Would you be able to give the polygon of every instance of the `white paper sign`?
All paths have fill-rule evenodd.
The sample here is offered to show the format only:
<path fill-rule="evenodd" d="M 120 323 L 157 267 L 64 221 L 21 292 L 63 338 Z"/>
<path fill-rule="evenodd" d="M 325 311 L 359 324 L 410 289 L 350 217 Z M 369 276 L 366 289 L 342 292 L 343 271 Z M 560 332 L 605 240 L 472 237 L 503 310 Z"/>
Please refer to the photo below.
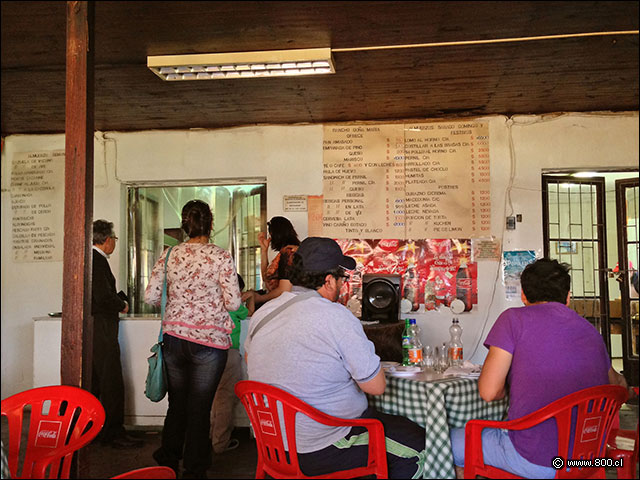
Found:
<path fill-rule="evenodd" d="M 12 163 L 10 191 L 12 211 L 12 248 L 14 262 L 63 261 L 64 181 L 65 150 L 49 151 L 15 153 Z"/>
<path fill-rule="evenodd" d="M 289 212 L 293 212 L 297 211 L 302 212 L 306 212 L 308 207 L 307 206 L 307 195 L 285 195 L 283 198 L 283 207 L 284 211 Z"/>

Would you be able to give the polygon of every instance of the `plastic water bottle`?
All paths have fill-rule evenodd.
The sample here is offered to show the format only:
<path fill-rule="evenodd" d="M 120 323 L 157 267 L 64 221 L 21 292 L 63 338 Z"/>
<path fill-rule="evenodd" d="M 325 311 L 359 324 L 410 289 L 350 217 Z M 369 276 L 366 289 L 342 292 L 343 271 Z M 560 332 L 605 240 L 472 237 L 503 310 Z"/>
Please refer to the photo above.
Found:
<path fill-rule="evenodd" d="M 458 366 L 462 365 L 463 361 L 463 346 L 461 338 L 462 333 L 462 329 L 457 318 L 453 318 L 452 323 L 449 329 L 450 335 L 451 337 L 449 345 L 449 361 L 451 366 Z"/>
<path fill-rule="evenodd" d="M 408 350 L 409 356 L 410 365 L 417 366 L 423 366 L 423 346 L 421 342 L 420 335 L 420 330 L 416 323 L 416 319 L 410 319 L 410 329 L 411 333 L 410 342 L 410 346 Z"/>
<path fill-rule="evenodd" d="M 403 348 L 403 366 L 423 366 L 423 347 L 420 338 L 420 332 L 415 319 L 407 319 L 405 321 L 405 328 L 403 332 L 402 344 Z"/>
<path fill-rule="evenodd" d="M 402 365 L 407 366 L 411 365 L 410 360 L 409 351 L 411 344 L 411 338 L 412 334 L 410 322 L 410 319 L 406 318 L 405 321 L 405 327 L 402 334 L 402 350 L 403 354 Z"/>

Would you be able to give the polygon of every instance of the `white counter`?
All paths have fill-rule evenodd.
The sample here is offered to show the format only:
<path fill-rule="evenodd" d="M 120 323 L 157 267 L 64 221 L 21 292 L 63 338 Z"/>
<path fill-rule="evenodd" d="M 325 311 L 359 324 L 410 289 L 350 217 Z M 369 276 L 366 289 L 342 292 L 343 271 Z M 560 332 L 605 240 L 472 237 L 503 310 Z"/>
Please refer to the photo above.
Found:
<path fill-rule="evenodd" d="M 147 358 L 151 355 L 150 348 L 157 340 L 160 327 L 160 317 L 140 316 L 121 316 L 119 334 L 125 391 L 125 424 L 130 425 L 163 425 L 168 405 L 167 398 L 157 403 L 152 402 L 144 396 L 145 381 L 148 367 Z M 34 361 L 33 386 L 59 385 L 61 380 L 60 371 L 61 317 L 34 317 Z M 238 402 L 234 414 L 234 423 L 239 426 L 248 426 L 248 419 L 242 405 Z"/>

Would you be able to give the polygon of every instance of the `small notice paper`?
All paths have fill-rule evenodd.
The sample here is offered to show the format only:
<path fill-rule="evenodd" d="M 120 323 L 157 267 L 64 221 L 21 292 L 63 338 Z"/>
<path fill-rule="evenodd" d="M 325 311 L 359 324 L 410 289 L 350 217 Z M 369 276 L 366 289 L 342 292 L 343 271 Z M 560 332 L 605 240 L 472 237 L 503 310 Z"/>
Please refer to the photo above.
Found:
<path fill-rule="evenodd" d="M 293 212 L 297 211 L 299 212 L 303 212 L 307 211 L 307 195 L 285 195 L 283 198 L 283 207 L 284 211 L 289 212 Z"/>
<path fill-rule="evenodd" d="M 499 261 L 501 258 L 501 248 L 500 241 L 496 239 L 472 239 L 472 262 L 480 260 L 488 260 Z"/>

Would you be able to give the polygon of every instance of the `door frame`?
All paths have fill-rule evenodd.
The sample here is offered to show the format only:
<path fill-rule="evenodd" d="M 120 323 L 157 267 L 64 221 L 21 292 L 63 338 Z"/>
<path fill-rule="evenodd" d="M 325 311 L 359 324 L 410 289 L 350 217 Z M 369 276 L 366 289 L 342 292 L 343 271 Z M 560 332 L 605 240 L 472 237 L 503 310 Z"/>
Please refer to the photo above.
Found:
<path fill-rule="evenodd" d="M 616 196 L 616 205 L 618 232 L 617 234 L 618 244 L 618 258 L 619 272 L 622 277 L 620 286 L 621 298 L 621 315 L 623 323 L 623 369 L 624 375 L 629 385 L 637 386 L 639 382 L 639 358 L 637 354 L 634 359 L 632 347 L 633 337 L 631 314 L 631 305 L 629 289 L 629 275 L 627 246 L 628 244 L 627 224 L 626 220 L 627 216 L 627 204 L 625 192 L 627 188 L 634 187 L 638 187 L 640 182 L 638 177 L 633 178 L 615 180 Z M 637 270 L 639 265 L 634 265 Z"/>
<path fill-rule="evenodd" d="M 598 279 L 600 308 L 599 312 L 600 322 L 600 331 L 608 351 L 611 356 L 611 346 L 609 312 L 609 303 L 607 259 L 607 243 L 605 227 L 606 219 L 605 177 L 578 178 L 567 174 L 567 176 L 559 175 L 552 175 L 553 172 L 542 172 L 542 188 L 543 250 L 545 258 L 551 258 L 550 245 L 548 183 L 564 183 L 585 184 L 595 186 L 596 190 L 596 216 L 598 255 Z"/>

